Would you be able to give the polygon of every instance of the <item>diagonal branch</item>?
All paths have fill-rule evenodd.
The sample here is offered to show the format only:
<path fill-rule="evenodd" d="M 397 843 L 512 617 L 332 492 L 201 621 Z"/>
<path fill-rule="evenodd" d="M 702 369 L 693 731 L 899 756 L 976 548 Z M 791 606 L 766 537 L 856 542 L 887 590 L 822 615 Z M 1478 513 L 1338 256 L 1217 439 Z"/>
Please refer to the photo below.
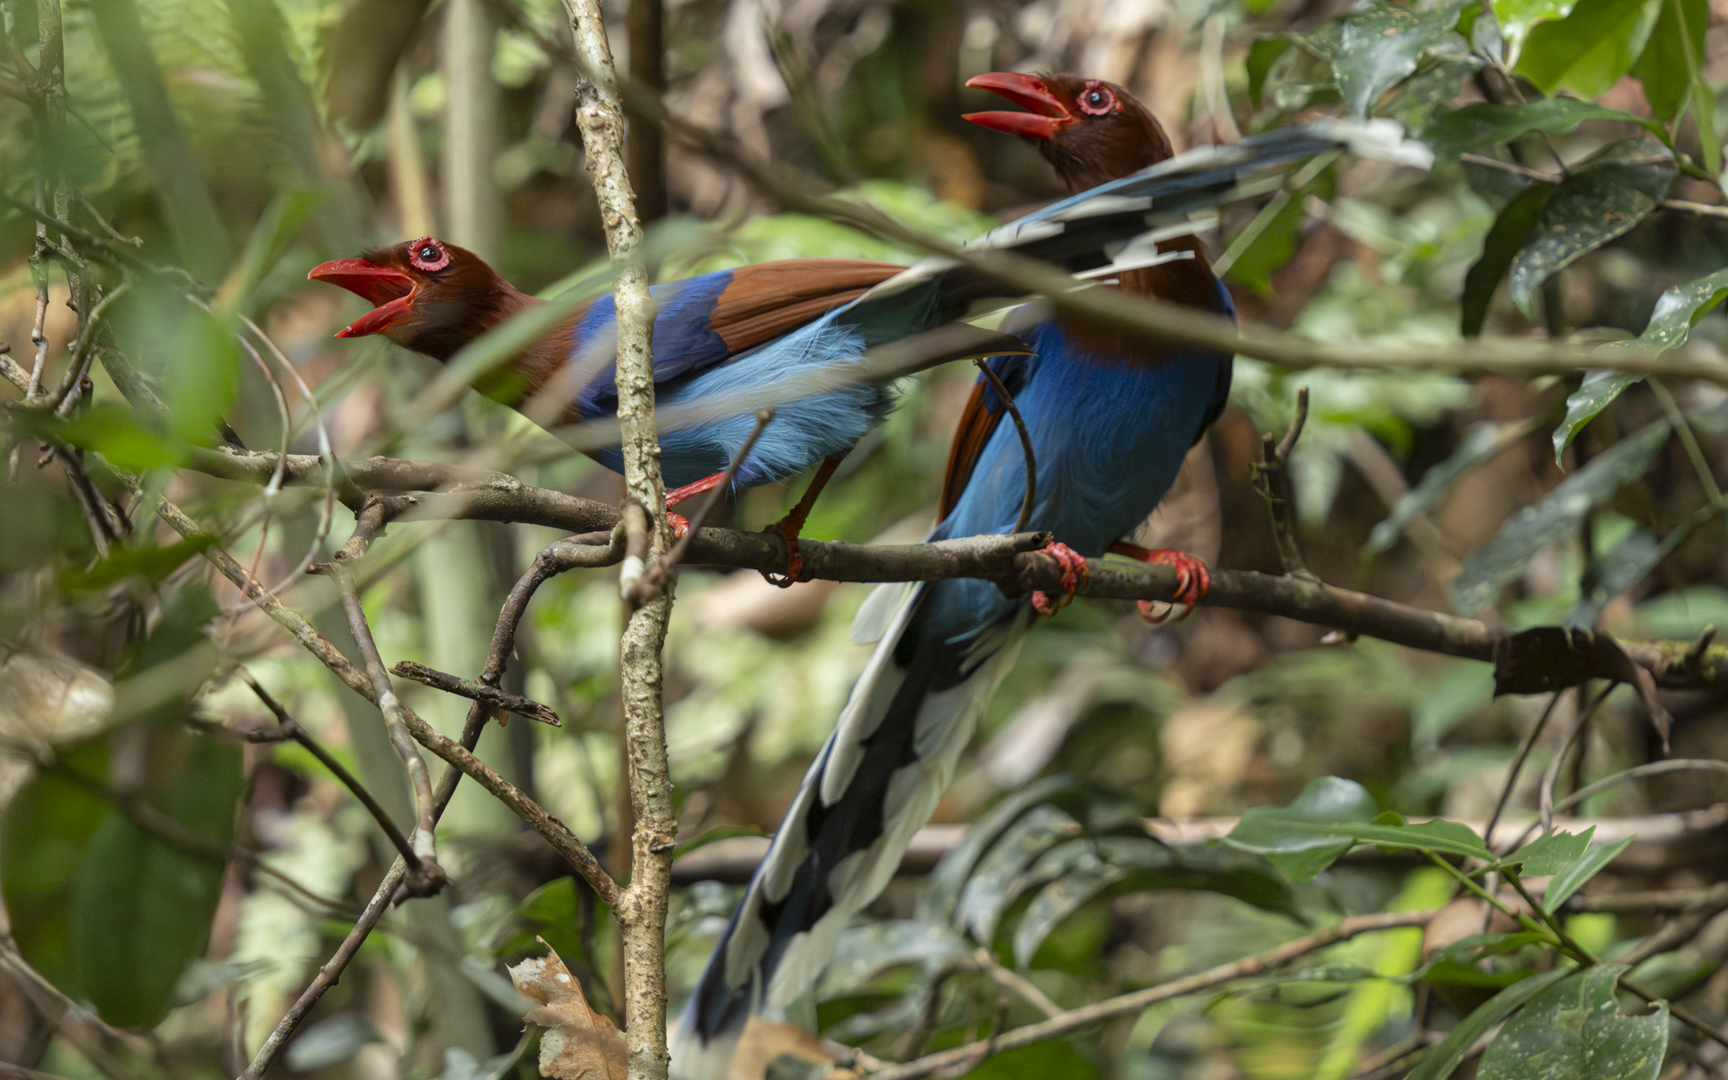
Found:
<path fill-rule="evenodd" d="M 1199 993 L 1230 982 L 1263 974 L 1289 963 L 1305 955 L 1365 933 L 1427 924 L 1437 911 L 1427 910 L 1365 915 L 1347 918 L 1318 932 L 1290 941 L 1272 950 L 1154 986 L 1063 1012 L 1045 1021 L 995 1035 L 988 1039 L 933 1053 L 901 1065 L 893 1065 L 871 1074 L 869 1080 L 916 1080 L 963 1064 L 974 1065 L 984 1056 L 1018 1048 L 1073 1032 L 1121 1016 L 1136 1014 L 1161 1001 Z"/>

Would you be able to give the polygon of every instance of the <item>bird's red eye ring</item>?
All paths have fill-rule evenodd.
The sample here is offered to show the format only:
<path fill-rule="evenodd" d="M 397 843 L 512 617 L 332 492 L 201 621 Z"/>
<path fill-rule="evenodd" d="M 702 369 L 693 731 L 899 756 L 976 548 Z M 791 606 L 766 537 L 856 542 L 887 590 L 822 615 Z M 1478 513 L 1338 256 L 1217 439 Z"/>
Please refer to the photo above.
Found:
<path fill-rule="evenodd" d="M 1115 110 L 1116 104 L 1116 97 L 1109 89 L 1093 83 L 1078 98 L 1079 107 L 1084 113 L 1094 116 L 1104 116 Z"/>
<path fill-rule="evenodd" d="M 443 269 L 449 264 L 451 257 L 444 244 L 437 240 L 429 237 L 424 237 L 410 245 L 410 262 L 418 269 L 424 272 L 435 272 Z"/>

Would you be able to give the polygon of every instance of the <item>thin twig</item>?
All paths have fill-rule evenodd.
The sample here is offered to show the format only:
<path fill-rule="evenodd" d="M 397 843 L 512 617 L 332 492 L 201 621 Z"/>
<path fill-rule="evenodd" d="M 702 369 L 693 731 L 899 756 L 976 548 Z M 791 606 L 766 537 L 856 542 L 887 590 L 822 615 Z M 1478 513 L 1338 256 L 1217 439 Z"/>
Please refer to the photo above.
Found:
<path fill-rule="evenodd" d="M 411 896 L 433 896 L 448 883 L 448 876 L 437 861 L 434 835 L 433 792 L 427 768 L 408 730 L 408 714 L 395 694 L 365 616 L 348 567 L 342 561 L 329 564 L 350 631 L 359 649 L 392 744 L 406 766 L 414 795 L 416 827 L 410 843 L 409 873 L 405 884 Z"/>
<path fill-rule="evenodd" d="M 70 415 L 81 397 L 83 386 L 94 358 L 95 340 L 109 305 L 130 290 L 131 281 L 129 277 L 107 292 L 89 313 L 81 330 L 65 376 L 61 384 L 50 396 L 45 404 L 58 417 L 64 418 Z"/>
<path fill-rule="evenodd" d="M 1672 1016 L 1705 1037 L 1728 1048 L 1728 1038 L 1709 1024 L 1676 1002 L 1666 1001 Z M 1618 982 L 1620 987 L 1652 1004 L 1660 1003 L 1667 1000 L 1638 985 L 1623 978 Z"/>
<path fill-rule="evenodd" d="M 402 857 L 412 865 L 418 863 L 418 856 L 395 822 L 364 785 L 299 724 L 290 716 L 286 710 L 243 666 L 236 672 L 278 721 L 281 736 L 292 739 L 310 753 L 333 774 L 368 811 Z"/>
<path fill-rule="evenodd" d="M 1516 787 L 1517 779 L 1529 754 L 1545 728 L 1561 697 L 1561 690 L 1551 694 L 1545 708 L 1520 744 L 1509 771 L 1508 776 L 1484 834 L 1491 837 Z"/>
<path fill-rule="evenodd" d="M 984 359 L 975 359 L 974 363 L 995 390 L 1012 420 L 1022 446 L 1025 470 L 1025 490 L 1019 515 L 1012 533 L 1023 533 L 1027 528 L 1037 501 L 1037 469 L 1035 453 L 1029 431 L 1013 398 L 1003 381 Z"/>
<path fill-rule="evenodd" d="M 1432 910 L 1370 914 L 1347 918 L 1327 928 L 1286 943 L 1274 949 L 1198 973 L 1068 1011 L 1043 1022 L 1018 1028 L 987 1040 L 939 1052 L 871 1074 L 871 1080 L 916 1080 L 972 1059 L 988 1041 L 998 1053 L 1050 1039 L 1121 1016 L 1139 1013 L 1158 1002 L 1199 993 L 1236 980 L 1262 975 L 1308 954 L 1365 933 L 1427 924 L 1437 912 Z"/>
<path fill-rule="evenodd" d="M 1290 456 L 1306 422 L 1309 405 L 1308 386 L 1298 388 L 1294 417 L 1284 436 L 1276 441 L 1272 433 L 1262 434 L 1262 461 L 1252 467 L 1254 487 L 1266 501 L 1281 563 L 1287 576 L 1315 582 L 1319 580 L 1306 566 L 1300 547 L 1293 489 L 1288 470 Z"/>
<path fill-rule="evenodd" d="M 988 948 L 981 947 L 974 952 L 974 958 L 981 970 L 997 985 L 1017 995 L 1047 1017 L 1056 1017 L 1063 1012 L 1062 1008 L 1026 977 L 1003 966 Z"/>
<path fill-rule="evenodd" d="M 465 679 L 410 661 L 400 661 L 390 669 L 390 673 L 445 692 L 460 696 L 555 727 L 562 727 L 560 718 L 552 709 L 531 699 L 492 687 L 478 681 Z"/>
<path fill-rule="evenodd" d="M 688 518 L 685 532 L 668 552 L 649 565 L 644 573 L 642 597 L 646 600 L 662 594 L 669 582 L 675 580 L 676 569 L 688 551 L 694 538 L 724 497 L 738 471 L 754 447 L 766 427 L 775 417 L 776 411 L 773 405 L 757 410 L 752 431 L 695 514 Z"/>

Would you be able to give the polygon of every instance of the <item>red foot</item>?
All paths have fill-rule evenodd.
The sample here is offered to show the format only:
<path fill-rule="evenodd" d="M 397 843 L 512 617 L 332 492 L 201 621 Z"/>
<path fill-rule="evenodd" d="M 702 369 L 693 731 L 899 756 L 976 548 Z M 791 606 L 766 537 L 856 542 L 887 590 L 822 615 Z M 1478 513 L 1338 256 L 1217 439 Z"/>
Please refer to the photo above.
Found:
<path fill-rule="evenodd" d="M 1033 608 L 1041 615 L 1049 616 L 1071 603 L 1078 588 L 1090 582 L 1090 572 L 1085 559 L 1066 545 L 1056 541 L 1042 551 L 1054 558 L 1063 570 L 1062 585 L 1065 592 L 1054 605 L 1046 592 L 1034 591 L 1032 595 Z"/>
<path fill-rule="evenodd" d="M 762 531 L 780 535 L 786 545 L 788 557 L 788 571 L 783 575 L 767 571 L 762 571 L 763 576 L 769 583 L 781 588 L 788 588 L 800 579 L 804 563 L 798 543 L 800 528 L 790 523 L 788 518 L 767 526 Z"/>
<path fill-rule="evenodd" d="M 1178 620 L 1190 614 L 1197 603 L 1210 589 L 1210 573 L 1203 562 L 1184 552 L 1172 549 L 1146 549 L 1123 541 L 1110 544 L 1109 551 L 1152 564 L 1160 564 L 1172 566 L 1177 572 L 1177 591 L 1171 602 L 1141 600 L 1136 604 L 1142 617 L 1152 624 Z"/>
<path fill-rule="evenodd" d="M 668 511 L 668 518 L 674 540 L 680 539 L 689 531 L 689 521 L 682 515 Z"/>

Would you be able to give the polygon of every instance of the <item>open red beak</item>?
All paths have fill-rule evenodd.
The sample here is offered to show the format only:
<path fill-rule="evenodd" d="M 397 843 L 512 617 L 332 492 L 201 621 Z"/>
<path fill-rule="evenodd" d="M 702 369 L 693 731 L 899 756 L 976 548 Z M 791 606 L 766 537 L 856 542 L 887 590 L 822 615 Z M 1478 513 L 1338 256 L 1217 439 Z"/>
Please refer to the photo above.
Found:
<path fill-rule="evenodd" d="M 374 310 L 340 330 L 335 336 L 341 338 L 364 336 L 382 332 L 399 317 L 407 313 L 412 302 L 416 284 L 414 280 L 401 272 L 377 265 L 362 259 L 341 259 L 320 264 L 309 272 L 308 279 L 327 282 L 343 287 L 376 305 Z"/>
<path fill-rule="evenodd" d="M 1054 95 L 1043 80 L 1035 76 L 1011 72 L 995 72 L 979 75 L 967 81 L 966 87 L 985 89 L 998 94 L 1030 111 L 1026 112 L 987 112 L 966 114 L 963 118 L 976 124 L 1010 134 L 1042 141 L 1048 141 L 1065 125 L 1076 119 L 1062 100 Z"/>

